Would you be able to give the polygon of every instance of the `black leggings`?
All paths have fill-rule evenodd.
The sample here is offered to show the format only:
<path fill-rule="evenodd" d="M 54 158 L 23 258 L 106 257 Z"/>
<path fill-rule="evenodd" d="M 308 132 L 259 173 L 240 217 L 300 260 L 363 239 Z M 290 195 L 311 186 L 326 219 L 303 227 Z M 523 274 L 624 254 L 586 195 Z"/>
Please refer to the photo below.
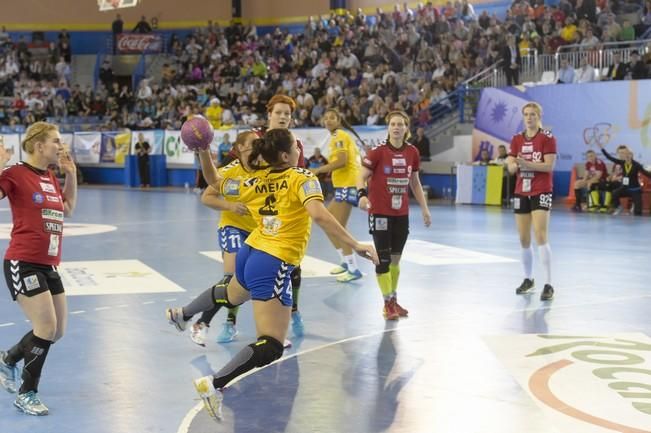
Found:
<path fill-rule="evenodd" d="M 621 206 L 620 199 L 622 197 L 629 197 L 632 199 L 634 206 L 634 215 L 642 215 L 642 196 L 641 189 L 638 187 L 632 189 L 623 185 L 613 191 L 613 200 L 616 207 Z"/>
<path fill-rule="evenodd" d="M 409 232 L 409 219 L 408 215 L 396 216 L 389 216 L 374 214 L 369 214 L 369 225 L 370 233 L 373 237 L 374 243 L 380 262 L 376 267 L 376 274 L 383 274 L 389 272 L 389 266 L 391 262 L 391 255 L 395 255 L 402 254 Z"/>

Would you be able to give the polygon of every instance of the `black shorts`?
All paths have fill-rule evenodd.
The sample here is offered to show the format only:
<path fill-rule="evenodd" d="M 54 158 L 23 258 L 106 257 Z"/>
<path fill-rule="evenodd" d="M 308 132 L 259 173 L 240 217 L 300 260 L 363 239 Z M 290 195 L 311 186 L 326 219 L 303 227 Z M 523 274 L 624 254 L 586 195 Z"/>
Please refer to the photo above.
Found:
<path fill-rule="evenodd" d="M 528 214 L 534 211 L 539 210 L 550 211 L 552 207 L 552 192 L 548 193 L 544 193 L 536 195 L 527 196 L 516 194 L 514 197 L 514 213 L 519 214 Z"/>
<path fill-rule="evenodd" d="M 30 263 L 16 260 L 4 260 L 4 273 L 7 285 L 14 302 L 19 294 L 29 297 L 48 291 L 55 295 L 64 293 L 64 288 L 59 274 L 55 266 Z"/>
<path fill-rule="evenodd" d="M 375 247 L 379 254 L 382 251 L 390 251 L 390 254 L 395 255 L 402 254 L 409 232 L 409 215 L 397 216 L 390 216 L 374 214 L 369 214 L 369 232 L 373 237 Z"/>

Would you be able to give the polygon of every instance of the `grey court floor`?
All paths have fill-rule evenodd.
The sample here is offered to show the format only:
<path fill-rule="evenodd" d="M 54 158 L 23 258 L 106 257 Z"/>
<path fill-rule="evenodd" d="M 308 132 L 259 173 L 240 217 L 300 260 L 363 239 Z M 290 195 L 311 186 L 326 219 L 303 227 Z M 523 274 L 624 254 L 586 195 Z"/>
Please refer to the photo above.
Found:
<path fill-rule="evenodd" d="M 213 342 L 225 317 L 222 312 L 214 319 L 207 347 L 198 347 L 164 321 L 164 307 L 184 304 L 221 277 L 222 265 L 217 259 L 216 212 L 201 206 L 196 195 L 177 191 L 151 191 L 82 188 L 76 213 L 67 223 L 62 271 L 69 294 L 70 315 L 67 335 L 51 349 L 39 394 L 52 412 L 40 419 L 19 414 L 12 406 L 12 395 L 0 393 L 0 433 L 290 432 L 294 433 L 369 432 L 450 433 L 651 432 L 651 217 L 573 214 L 559 208 L 553 212 L 550 235 L 553 254 L 555 301 L 546 304 L 539 302 L 540 286 L 532 296 L 516 296 L 514 290 L 521 280 L 520 251 L 512 215 L 508 210 L 470 206 L 432 205 L 433 227 L 423 228 L 418 207 L 412 207 L 411 234 L 402 265 L 400 302 L 410 310 L 409 318 L 388 324 L 381 316 L 381 299 L 370 263 L 361 265 L 367 277 L 352 284 L 340 284 L 326 274 L 337 258 L 322 231 L 314 226 L 306 260 L 300 301 L 307 334 L 299 339 L 289 334 L 294 344 L 279 362 L 246 376 L 226 389 L 224 419 L 219 425 L 208 418 L 195 397 L 191 379 L 215 371 L 255 337 L 250 305 L 242 308 L 238 321 L 239 337 L 233 342 L 222 346 Z M 7 348 L 30 328 L 6 289 L 0 290 L 0 347 Z M 357 237 L 370 241 L 363 212 L 354 211 L 349 227 Z M 6 201 L 0 207 L 0 246 L 6 249 L 10 219 Z M 537 280 L 542 275 L 536 262 Z"/>

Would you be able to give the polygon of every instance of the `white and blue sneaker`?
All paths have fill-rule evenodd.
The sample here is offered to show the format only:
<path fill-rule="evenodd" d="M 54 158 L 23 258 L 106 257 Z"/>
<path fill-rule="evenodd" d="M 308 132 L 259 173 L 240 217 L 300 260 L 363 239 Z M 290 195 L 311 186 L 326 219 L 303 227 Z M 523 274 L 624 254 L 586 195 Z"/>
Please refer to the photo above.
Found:
<path fill-rule="evenodd" d="M 221 333 L 217 336 L 217 343 L 227 343 L 231 342 L 235 339 L 238 334 L 238 332 L 234 324 L 230 322 L 224 322 Z"/>
<path fill-rule="evenodd" d="M 194 380 L 194 385 L 197 392 L 203 402 L 204 407 L 210 416 L 216 421 L 220 421 L 222 418 L 222 409 L 223 395 L 221 391 L 215 389 L 212 376 L 205 376 L 198 379 Z"/>
<path fill-rule="evenodd" d="M 299 311 L 293 311 L 291 315 L 292 319 L 292 327 L 293 333 L 295 337 L 302 337 L 304 334 L 304 324 L 302 320 L 302 317 Z"/>
<path fill-rule="evenodd" d="M 5 351 L 0 351 L 0 384 L 7 392 L 12 393 L 17 393 L 17 383 L 19 375 L 17 366 L 11 366 L 5 362 L 5 358 L 7 354 Z"/>
<path fill-rule="evenodd" d="M 342 264 L 337 266 L 331 270 L 330 271 L 330 275 L 338 275 L 344 273 L 348 270 L 348 267 L 346 263 L 342 263 Z"/>
<path fill-rule="evenodd" d="M 40 416 L 48 415 L 48 408 L 42 403 L 38 397 L 37 393 L 34 391 L 29 391 L 25 393 L 19 394 L 14 402 L 14 406 L 24 413 L 29 415 Z"/>
<path fill-rule="evenodd" d="M 337 281 L 340 282 L 344 282 L 346 283 L 354 281 L 362 278 L 363 276 L 362 272 L 358 269 L 352 272 L 348 271 L 338 277 L 337 276 Z"/>

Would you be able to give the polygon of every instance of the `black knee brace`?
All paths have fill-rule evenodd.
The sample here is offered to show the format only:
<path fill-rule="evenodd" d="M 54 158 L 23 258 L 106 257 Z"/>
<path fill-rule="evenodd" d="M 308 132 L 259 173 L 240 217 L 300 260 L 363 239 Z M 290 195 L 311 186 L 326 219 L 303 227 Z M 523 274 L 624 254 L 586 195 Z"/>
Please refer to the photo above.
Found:
<path fill-rule="evenodd" d="M 228 283 L 224 284 L 220 282 L 212 286 L 212 298 L 214 301 L 216 306 L 230 308 L 234 308 L 236 305 L 231 304 L 228 299 L 227 294 L 227 290 Z"/>
<path fill-rule="evenodd" d="M 295 267 L 292 271 L 290 275 L 291 280 L 292 288 L 296 289 L 300 288 L 302 279 L 302 271 L 300 265 Z"/>
<path fill-rule="evenodd" d="M 282 356 L 284 349 L 283 344 L 274 338 L 269 336 L 260 336 L 256 342 L 249 345 L 253 350 L 254 353 L 252 359 L 255 363 L 255 367 L 261 367 L 269 364 L 278 359 Z"/>
<path fill-rule="evenodd" d="M 391 262 L 391 250 L 389 249 L 383 250 L 377 250 L 379 260 L 379 264 L 375 266 L 376 274 L 382 274 L 386 273 L 390 271 L 389 266 Z"/>

